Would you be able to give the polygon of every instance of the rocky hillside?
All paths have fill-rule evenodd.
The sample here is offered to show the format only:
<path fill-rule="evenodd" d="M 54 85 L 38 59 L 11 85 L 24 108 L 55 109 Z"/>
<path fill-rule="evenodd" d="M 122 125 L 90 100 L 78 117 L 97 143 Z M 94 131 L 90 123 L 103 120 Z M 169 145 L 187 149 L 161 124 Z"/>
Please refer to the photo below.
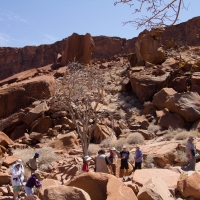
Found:
<path fill-rule="evenodd" d="M 0 81 L 0 199 L 11 198 L 13 191 L 10 185 L 9 167 L 20 157 L 24 164 L 36 151 L 40 152 L 39 167 L 41 171 L 43 188 L 37 194 L 36 199 L 52 200 L 66 197 L 90 200 L 110 200 L 117 199 L 121 200 L 176 199 L 191 199 L 198 200 L 200 196 L 200 160 L 198 156 L 195 171 L 187 171 L 188 160 L 185 154 L 186 143 L 190 135 L 196 137 L 195 143 L 197 151 L 200 155 L 200 46 L 184 46 L 166 37 L 167 45 L 163 47 L 161 43 L 165 34 L 162 29 L 154 29 L 150 31 L 146 30 L 140 33 L 137 39 L 128 41 L 118 38 L 96 37 L 92 38 L 89 34 L 82 36 L 74 34 L 62 42 L 67 43 L 67 48 L 58 41 L 57 46 L 64 49 L 62 57 L 56 55 L 55 60 L 50 64 L 36 67 L 16 74 Z M 89 172 L 82 174 L 81 169 L 83 162 L 83 153 L 75 125 L 67 109 L 52 98 L 55 90 L 55 84 L 61 82 L 65 72 L 70 77 L 69 65 L 65 63 L 74 57 L 69 53 L 72 48 L 74 52 L 81 52 L 80 58 L 87 62 L 91 59 L 91 54 L 95 41 L 97 46 L 93 54 L 98 56 L 85 66 L 98 68 L 99 75 L 103 77 L 104 83 L 103 100 L 99 112 L 110 111 L 100 120 L 92 133 L 88 153 L 92 158 L 89 168 Z M 129 165 L 129 178 L 123 184 L 119 158 L 116 165 L 116 176 L 108 174 L 94 172 L 96 155 L 102 147 L 108 152 L 113 145 L 117 150 L 121 150 L 122 145 L 126 145 L 130 152 Z M 134 156 L 137 144 L 141 148 L 144 157 L 142 169 L 134 171 Z M 127 49 L 134 43 L 134 53 L 130 54 Z M 19 198 L 28 200 L 21 190 Z M 25 168 L 25 178 L 29 177 L 29 171 Z M 118 48 L 123 54 L 115 55 Z M 103 49 L 109 53 L 104 57 Z M 108 49 L 105 41 L 109 41 Z M 79 128 L 83 127 L 79 120 Z M 111 45 L 116 46 L 112 51 Z M 62 61 L 66 66 L 61 66 Z"/>
<path fill-rule="evenodd" d="M 4 79 L 10 76 L 28 69 L 36 68 L 50 64 L 55 63 L 60 56 L 63 52 L 66 46 L 67 38 L 63 40 L 50 45 L 31 46 L 27 46 L 23 48 L 14 48 L 0 47 L 0 80 Z M 96 36 L 98 37 L 93 37 L 95 48 L 93 53 L 92 58 L 107 58 L 111 56 L 122 54 L 135 53 L 135 43 L 137 38 L 135 38 L 128 40 L 116 37 Z M 186 22 L 170 27 L 168 27 L 162 36 L 162 42 L 165 46 L 165 40 L 177 42 L 180 45 L 196 46 L 200 45 L 200 38 L 197 36 L 200 32 L 199 27 L 200 21 L 200 17 L 196 17 Z"/>

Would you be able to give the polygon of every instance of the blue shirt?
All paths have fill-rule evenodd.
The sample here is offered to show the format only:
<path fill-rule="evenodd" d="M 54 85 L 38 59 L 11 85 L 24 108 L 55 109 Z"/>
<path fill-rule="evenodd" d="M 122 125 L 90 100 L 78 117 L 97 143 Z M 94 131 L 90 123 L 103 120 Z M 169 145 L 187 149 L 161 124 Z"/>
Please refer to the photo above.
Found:
<path fill-rule="evenodd" d="M 138 160 L 134 162 L 142 162 L 143 160 L 143 155 L 141 150 L 140 149 L 136 150 L 135 155 L 135 159 L 141 158 Z"/>

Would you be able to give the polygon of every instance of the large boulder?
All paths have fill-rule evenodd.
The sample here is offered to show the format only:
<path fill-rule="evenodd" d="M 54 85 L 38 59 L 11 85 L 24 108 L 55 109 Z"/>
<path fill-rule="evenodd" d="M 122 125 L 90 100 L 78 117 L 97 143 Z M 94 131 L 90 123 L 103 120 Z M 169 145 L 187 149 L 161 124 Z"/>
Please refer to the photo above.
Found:
<path fill-rule="evenodd" d="M 34 121 L 44 114 L 44 112 L 48 110 L 49 108 L 46 103 L 47 102 L 44 102 L 38 105 L 34 108 L 32 109 L 24 116 L 23 121 L 28 124 L 32 123 Z"/>
<path fill-rule="evenodd" d="M 3 161 L 3 165 L 7 167 L 8 167 L 13 164 L 18 160 L 18 157 L 16 156 L 6 156 L 4 160 Z"/>
<path fill-rule="evenodd" d="M 152 177 L 151 179 L 147 181 L 139 191 L 138 196 L 137 194 L 138 200 L 170 200 L 174 200 L 173 196 L 172 195 L 168 189 L 165 183 L 160 178 L 156 177 Z"/>
<path fill-rule="evenodd" d="M 92 142 L 97 144 L 101 143 L 104 139 L 106 139 L 112 134 L 113 130 L 109 127 L 105 125 L 99 124 L 97 124 L 95 128 L 93 134 L 92 132 L 91 140 Z"/>
<path fill-rule="evenodd" d="M 200 118 L 200 97 L 197 93 L 191 92 L 186 92 L 184 93 L 176 93 L 168 99 L 165 103 L 166 109 L 167 107 L 169 111 L 176 113 L 182 116 L 186 121 L 190 122 L 194 122 L 198 119 Z"/>
<path fill-rule="evenodd" d="M 90 34 L 88 33 L 85 35 L 79 35 L 75 33 L 73 33 L 66 41 L 66 46 L 63 54 L 62 57 L 61 63 L 63 66 L 68 64 L 70 62 L 75 61 L 73 60 L 78 61 L 85 64 L 89 64 L 94 47 L 94 42 Z"/>
<path fill-rule="evenodd" d="M 147 181 L 153 177 L 158 177 L 163 180 L 165 184 L 166 184 L 168 188 L 176 188 L 178 179 L 179 179 L 180 174 L 170 170 L 166 169 L 144 169 L 140 170 L 136 170 L 133 175 L 132 180 L 132 181 L 140 186 L 143 186 Z"/>
<path fill-rule="evenodd" d="M 39 191 L 38 195 L 39 199 L 44 200 L 44 190 L 48 188 L 54 186 L 58 186 L 62 184 L 58 181 L 51 179 L 44 179 L 41 181 L 42 187 Z"/>
<path fill-rule="evenodd" d="M 99 173 L 89 172 L 90 173 L 85 173 L 75 178 L 68 183 L 67 184 L 68 186 L 72 186 L 80 188 L 87 192 L 90 196 L 91 199 L 100 200 L 112 200 L 116 199 L 121 200 L 137 200 L 137 198 L 131 188 L 128 187 L 120 180 L 112 175 L 107 174 L 103 173 Z"/>
<path fill-rule="evenodd" d="M 44 116 L 46 117 L 42 117 L 35 121 L 31 124 L 31 128 L 30 132 L 46 133 L 48 132 L 48 129 L 53 127 L 53 123 L 51 118 L 48 116 Z"/>
<path fill-rule="evenodd" d="M 10 180 L 11 176 L 6 173 L 4 173 L 0 172 L 0 186 L 7 184 L 11 183 L 10 182 Z"/>
<path fill-rule="evenodd" d="M 150 101 L 155 93 L 159 91 L 163 88 L 168 86 L 168 81 L 170 77 L 170 73 L 168 72 L 166 72 L 162 71 L 159 75 L 159 70 L 155 70 L 152 68 L 144 68 L 140 70 L 135 70 L 137 69 L 133 68 L 128 72 L 128 76 L 130 80 L 133 92 L 137 95 L 138 99 L 142 102 Z M 157 73 L 158 71 L 158 75 Z"/>
<path fill-rule="evenodd" d="M 164 88 L 158 92 L 153 96 L 153 100 L 152 102 L 155 107 L 159 109 L 161 109 L 165 108 L 165 103 L 169 98 L 175 94 L 176 94 L 176 91 L 174 89 L 170 88 Z"/>
<path fill-rule="evenodd" d="M 173 165 L 175 160 L 175 154 L 176 148 L 179 143 L 178 141 L 166 141 L 162 142 L 155 142 L 151 144 L 141 145 L 140 147 L 142 151 L 144 156 L 151 156 L 154 162 L 160 167 L 164 167 L 168 164 Z"/>
<path fill-rule="evenodd" d="M 67 148 L 65 149 L 70 149 L 74 148 L 75 149 L 79 143 L 78 140 L 77 135 L 73 132 L 69 132 L 71 133 L 64 134 L 59 137 L 51 142 L 45 145 L 52 147 L 53 148 L 60 149 Z"/>
<path fill-rule="evenodd" d="M 177 188 L 178 190 L 184 198 L 190 197 L 199 198 L 200 198 L 200 174 L 198 172 L 194 172 L 191 174 L 183 174 L 180 176 L 180 180 L 178 180 L 177 184 Z"/>
<path fill-rule="evenodd" d="M 61 185 L 59 186 L 51 186 L 45 189 L 44 192 L 44 200 L 77 200 L 91 200 L 90 195 L 89 197 L 88 193 L 83 190 L 79 188 L 67 186 Z"/>
<path fill-rule="evenodd" d="M 180 128 L 184 128 L 185 127 L 185 123 L 182 117 L 179 115 L 175 113 L 170 113 L 168 109 L 165 108 L 165 109 L 158 111 L 156 111 L 157 119 L 157 124 L 162 127 L 164 128 L 168 128 L 170 127 L 174 129 Z"/>
<path fill-rule="evenodd" d="M 165 61 L 165 54 L 163 49 L 161 46 L 160 38 L 163 31 L 162 29 L 153 29 L 155 30 L 147 31 L 149 30 L 144 30 L 144 31 L 140 33 L 137 39 L 135 46 L 136 53 L 138 61 L 138 64 L 142 64 L 146 61 L 150 63 L 156 64 L 160 64 Z"/>
<path fill-rule="evenodd" d="M 14 143 L 6 134 L 0 131 L 0 144 L 1 146 L 8 147 L 8 145 L 13 145 Z"/>
<path fill-rule="evenodd" d="M 18 111 L 19 109 L 24 108 L 30 105 L 36 99 L 45 99 L 50 97 L 53 93 L 54 87 L 53 89 L 54 78 L 51 76 L 46 76 L 48 75 L 44 76 L 40 76 L 27 80 L 18 83 L 14 83 L 1 88 L 0 91 L 0 106 L 1 104 L 0 111 L 0 118 L 6 117 Z"/>

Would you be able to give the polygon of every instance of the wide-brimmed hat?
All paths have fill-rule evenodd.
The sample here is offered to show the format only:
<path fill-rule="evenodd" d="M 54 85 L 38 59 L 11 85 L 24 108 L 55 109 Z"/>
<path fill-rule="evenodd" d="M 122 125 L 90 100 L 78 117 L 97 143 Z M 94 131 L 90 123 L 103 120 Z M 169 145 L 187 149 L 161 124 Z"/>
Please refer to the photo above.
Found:
<path fill-rule="evenodd" d="M 40 175 L 40 171 L 38 170 L 37 170 L 33 173 L 36 174 Z"/>
<path fill-rule="evenodd" d="M 16 166 L 21 165 L 21 163 L 20 162 L 16 162 L 15 165 Z"/>
<path fill-rule="evenodd" d="M 126 149 L 127 148 L 124 144 L 122 147 L 122 149 Z"/>
<path fill-rule="evenodd" d="M 189 136 L 189 139 L 197 139 L 193 136 Z"/>
<path fill-rule="evenodd" d="M 116 148 L 114 147 L 111 148 L 112 151 L 116 151 Z"/>
<path fill-rule="evenodd" d="M 23 160 L 19 159 L 15 162 L 17 162 L 21 164 L 23 162 L 21 161 Z"/>
<path fill-rule="evenodd" d="M 84 159 L 84 161 L 88 161 L 92 159 L 91 157 L 87 156 L 85 156 Z"/>

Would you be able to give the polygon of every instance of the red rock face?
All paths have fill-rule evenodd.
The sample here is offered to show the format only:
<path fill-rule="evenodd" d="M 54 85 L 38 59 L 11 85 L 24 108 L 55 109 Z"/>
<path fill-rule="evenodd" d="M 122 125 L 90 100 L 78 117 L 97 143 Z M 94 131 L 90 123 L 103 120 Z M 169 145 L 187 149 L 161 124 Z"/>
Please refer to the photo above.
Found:
<path fill-rule="evenodd" d="M 90 34 L 88 33 L 85 35 L 79 35 L 75 33 L 74 33 L 66 40 L 65 49 L 62 58 L 61 63 L 63 66 L 68 64 L 69 62 L 78 61 L 85 64 L 89 64 L 90 60 L 94 47 L 94 42 Z"/>
<path fill-rule="evenodd" d="M 62 54 L 66 47 L 67 39 L 65 39 L 50 45 L 31 46 L 27 46 L 23 48 L 0 47 L 0 80 L 2 80 L 17 73 L 33 68 L 36 68 L 57 62 L 58 55 Z M 135 53 L 135 45 L 137 38 L 133 38 L 129 40 L 124 39 L 117 37 L 96 36 L 98 37 L 93 37 L 95 48 L 92 55 L 92 59 L 97 58 L 107 58 L 119 54 Z M 165 44 L 165 40 L 173 40 L 181 45 L 200 46 L 200 37 L 197 36 L 200 32 L 200 17 L 196 17 L 186 22 L 173 26 L 166 28 L 166 30 L 161 36 L 163 45 Z"/>
<path fill-rule="evenodd" d="M 0 80 L 2 80 L 17 73 L 33 68 L 38 68 L 45 65 L 55 63 L 57 58 L 58 53 L 62 52 L 64 48 L 65 42 L 66 39 L 63 40 L 50 45 L 31 46 L 27 46 L 23 48 L 0 47 Z"/>
<path fill-rule="evenodd" d="M 200 44 L 200 17 L 196 17 L 177 25 L 168 27 L 164 33 L 163 32 L 162 39 L 163 43 L 166 41 L 164 40 L 172 39 L 179 44 L 185 46 L 185 45 L 192 46 L 199 46 Z M 198 36 L 199 33 L 199 38 Z"/>

